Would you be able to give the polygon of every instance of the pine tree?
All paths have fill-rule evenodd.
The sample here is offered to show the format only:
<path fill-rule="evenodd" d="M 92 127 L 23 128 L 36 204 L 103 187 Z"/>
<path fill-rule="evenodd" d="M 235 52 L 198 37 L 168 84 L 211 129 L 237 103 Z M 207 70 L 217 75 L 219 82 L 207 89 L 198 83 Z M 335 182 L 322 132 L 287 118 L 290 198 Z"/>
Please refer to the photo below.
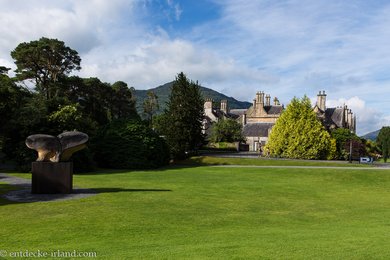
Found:
<path fill-rule="evenodd" d="M 41 94 L 45 96 L 48 100 L 53 98 L 59 96 L 59 90 L 57 85 L 59 80 L 73 71 L 81 69 L 80 65 L 81 59 L 76 51 L 66 46 L 65 43 L 56 39 L 51 39 L 43 37 L 38 40 L 32 41 L 28 43 L 24 42 L 19 44 L 11 53 L 17 67 L 16 71 L 16 75 L 19 80 L 31 79 L 35 80 L 37 90 Z"/>
<path fill-rule="evenodd" d="M 335 140 L 333 140 L 316 117 L 316 113 L 312 110 L 310 100 L 306 95 L 301 100 L 294 98 L 277 121 L 270 134 L 268 142 L 265 149 L 268 150 L 271 156 L 279 157 L 303 159 L 322 159 L 331 158 L 335 155 L 336 145 Z"/>
<path fill-rule="evenodd" d="M 173 157 L 179 159 L 184 158 L 188 152 L 196 150 L 203 140 L 202 130 L 203 108 L 203 100 L 198 83 L 189 80 L 182 71 L 177 76 L 175 81 L 172 87 L 170 96 L 164 114 L 164 126 L 162 131 L 170 147 Z"/>

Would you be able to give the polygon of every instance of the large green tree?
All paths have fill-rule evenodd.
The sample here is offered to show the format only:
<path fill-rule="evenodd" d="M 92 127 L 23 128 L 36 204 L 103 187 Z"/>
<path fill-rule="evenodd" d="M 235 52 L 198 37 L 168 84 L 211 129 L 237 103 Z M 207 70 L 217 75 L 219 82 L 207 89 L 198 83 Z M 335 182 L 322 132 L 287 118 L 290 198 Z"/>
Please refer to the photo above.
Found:
<path fill-rule="evenodd" d="M 113 99 L 114 92 L 110 84 L 102 82 L 97 78 L 82 78 L 75 76 L 67 78 L 62 82 L 61 87 L 62 95 L 68 99 L 71 104 L 77 104 L 79 105 L 84 117 L 88 117 L 94 121 L 99 125 L 103 125 L 108 123 L 111 118 L 112 99 Z"/>
<path fill-rule="evenodd" d="M 7 74 L 10 69 L 2 66 L 0 66 L 0 132 L 3 133 L 2 129 L 6 128 L 8 123 L 11 119 L 15 118 L 21 106 L 25 101 L 25 99 L 31 96 L 28 90 L 21 87 L 16 84 Z"/>
<path fill-rule="evenodd" d="M 378 145 L 381 150 L 384 161 L 387 162 L 388 157 L 389 159 L 390 149 L 390 127 L 382 127 L 378 135 L 377 140 Z"/>
<path fill-rule="evenodd" d="M 51 39 L 43 37 L 38 40 L 20 43 L 11 53 L 17 67 L 16 71 L 16 75 L 19 80 L 33 79 L 35 82 L 37 90 L 48 99 L 58 96 L 59 90 L 57 82 L 64 76 L 68 75 L 72 71 L 81 69 L 80 65 L 81 59 L 76 51 L 65 45 L 65 43 L 56 39 Z"/>
<path fill-rule="evenodd" d="M 15 137 L 18 137 L 20 129 L 14 126 L 21 124 L 20 116 L 23 111 L 22 109 L 31 97 L 32 95 L 28 90 L 23 88 L 17 85 L 7 74 L 10 69 L 0 65 L 0 151 L 14 154 L 16 144 Z M 30 118 L 30 122 L 34 120 Z M 9 151 L 5 151 L 7 147 Z"/>
<path fill-rule="evenodd" d="M 135 103 L 136 103 L 131 90 L 125 82 L 121 81 L 116 81 L 112 86 L 112 90 L 113 90 L 112 94 L 111 107 L 111 115 L 113 119 L 132 119 L 137 118 L 138 120 L 138 115 L 136 110 Z"/>
<path fill-rule="evenodd" d="M 80 107 L 81 111 L 90 118 L 97 122 L 99 125 L 103 125 L 112 120 L 119 119 L 139 119 L 135 106 L 135 100 L 131 90 L 124 81 L 120 81 L 116 82 L 112 85 L 102 82 L 97 78 L 82 78 L 75 76 L 66 78 L 62 83 L 61 86 L 62 95 L 68 99 L 73 104 L 77 103 Z"/>
<path fill-rule="evenodd" d="M 352 141 L 352 149 L 354 149 L 361 146 L 361 142 L 359 137 L 354 133 L 353 133 L 348 129 L 342 128 L 338 128 L 331 131 L 331 137 L 335 139 L 336 141 L 336 149 L 337 153 L 336 155 L 336 159 L 346 160 L 350 158 L 350 147 Z"/>
<path fill-rule="evenodd" d="M 310 99 L 305 95 L 301 100 L 294 97 L 290 103 L 277 121 L 270 134 L 268 142 L 265 149 L 268 150 L 271 156 L 288 158 L 307 159 L 321 159 L 332 158 L 335 156 L 336 148 L 336 144 L 335 140 L 331 138 L 329 134 L 320 123 L 311 107 Z"/>
<path fill-rule="evenodd" d="M 244 139 L 243 135 L 242 134 L 242 125 L 238 122 L 235 120 L 228 118 L 220 120 L 212 125 L 211 134 L 211 138 L 210 138 L 212 142 L 232 142 L 243 141 Z"/>
<path fill-rule="evenodd" d="M 203 140 L 202 130 L 203 108 L 203 100 L 198 83 L 189 80 L 183 72 L 180 72 L 177 76 L 172 86 L 171 93 L 161 121 L 163 125 L 159 127 L 161 132 L 165 137 L 170 148 L 174 158 L 179 159 L 184 158 L 188 152 L 195 150 L 200 146 Z"/>

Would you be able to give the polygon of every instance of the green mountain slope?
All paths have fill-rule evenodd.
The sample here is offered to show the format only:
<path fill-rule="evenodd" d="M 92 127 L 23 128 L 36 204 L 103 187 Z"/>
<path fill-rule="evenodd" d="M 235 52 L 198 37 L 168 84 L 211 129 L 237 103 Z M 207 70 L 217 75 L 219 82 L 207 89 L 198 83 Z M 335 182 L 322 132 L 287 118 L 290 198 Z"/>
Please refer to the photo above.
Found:
<path fill-rule="evenodd" d="M 158 100 L 160 108 L 159 112 L 162 113 L 165 107 L 166 102 L 169 100 L 170 90 L 173 83 L 174 82 L 170 82 L 152 89 L 144 90 L 135 90 L 136 105 L 138 113 L 142 116 L 143 114 L 143 110 L 142 105 L 147 96 L 147 91 L 152 91 L 158 96 Z M 219 106 L 221 100 L 228 99 L 228 104 L 231 109 L 248 108 L 252 105 L 250 104 L 252 103 L 239 101 L 233 98 L 220 93 L 211 89 L 203 87 L 200 87 L 203 98 L 212 98 L 215 102 L 215 106 Z"/>
<path fill-rule="evenodd" d="M 374 131 L 366 134 L 362 136 L 365 139 L 375 141 L 380 131 L 380 129 L 375 131 Z"/>

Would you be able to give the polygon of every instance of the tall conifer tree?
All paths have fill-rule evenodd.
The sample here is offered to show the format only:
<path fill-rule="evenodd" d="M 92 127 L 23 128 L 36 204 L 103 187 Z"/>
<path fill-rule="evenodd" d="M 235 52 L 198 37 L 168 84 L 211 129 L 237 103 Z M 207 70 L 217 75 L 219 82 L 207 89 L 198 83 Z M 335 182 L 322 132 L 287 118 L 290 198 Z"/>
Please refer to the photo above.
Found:
<path fill-rule="evenodd" d="M 305 95 L 301 100 L 294 98 L 277 121 L 270 134 L 268 142 L 265 148 L 269 151 L 271 156 L 290 158 L 307 159 L 330 159 L 335 156 L 336 148 L 336 144 L 335 140 L 331 138 L 329 134 L 324 128 L 317 118 L 315 113 L 311 107 L 310 99 Z"/>
<path fill-rule="evenodd" d="M 197 148 L 203 141 L 202 129 L 203 109 L 203 99 L 201 95 L 200 88 L 197 82 L 196 83 L 188 79 L 182 71 L 177 76 L 175 81 L 172 86 L 171 92 L 164 115 L 164 123 L 163 132 L 169 145 L 174 158 L 180 159 L 185 157 L 186 153 L 197 149 Z"/>

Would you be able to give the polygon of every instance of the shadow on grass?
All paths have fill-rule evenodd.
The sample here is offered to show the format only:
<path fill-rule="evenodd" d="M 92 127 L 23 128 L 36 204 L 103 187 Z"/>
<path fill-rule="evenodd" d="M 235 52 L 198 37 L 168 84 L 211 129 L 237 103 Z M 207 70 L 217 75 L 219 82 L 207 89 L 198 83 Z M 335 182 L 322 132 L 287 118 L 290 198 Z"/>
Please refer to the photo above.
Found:
<path fill-rule="evenodd" d="M 98 194 L 103 193 L 107 193 L 126 192 L 170 192 L 173 190 L 165 189 L 137 189 L 129 188 L 131 189 L 125 188 L 93 188 L 89 189 L 73 189 L 73 194 L 91 193 L 98 193 Z"/>
<path fill-rule="evenodd" d="M 8 193 L 22 189 L 26 188 L 22 185 L 16 184 L 17 185 L 12 185 L 4 183 L 0 183 L 0 206 L 2 206 L 10 204 L 15 204 L 19 202 L 9 200 L 4 197 L 7 193 Z M 0 181 L 6 177 L 0 176 Z"/>
<path fill-rule="evenodd" d="M 151 189 L 121 188 L 94 188 L 90 189 L 74 188 L 71 194 L 31 194 L 31 186 L 22 185 L 16 184 L 11 185 L 9 184 L 0 184 L 0 206 L 11 204 L 26 203 L 41 202 L 58 201 L 78 199 L 90 197 L 99 194 L 107 193 L 130 192 L 170 192 L 173 190 L 165 189 Z"/>

